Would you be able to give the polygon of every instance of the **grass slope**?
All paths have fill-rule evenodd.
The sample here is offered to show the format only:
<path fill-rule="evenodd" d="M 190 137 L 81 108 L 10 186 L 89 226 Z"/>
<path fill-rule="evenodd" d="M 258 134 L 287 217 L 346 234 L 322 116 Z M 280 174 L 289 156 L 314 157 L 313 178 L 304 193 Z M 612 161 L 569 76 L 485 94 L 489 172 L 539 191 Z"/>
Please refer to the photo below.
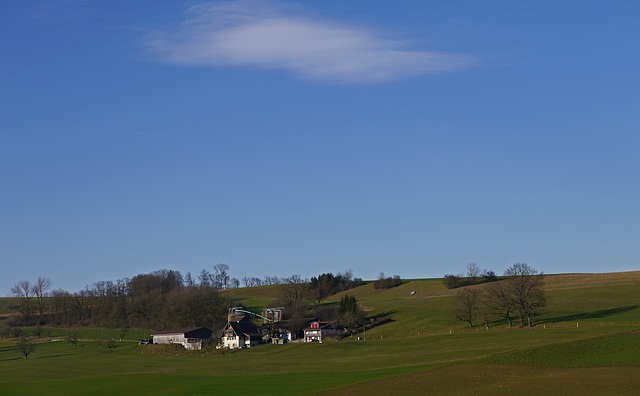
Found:
<path fill-rule="evenodd" d="M 123 342 L 113 352 L 99 351 L 94 343 L 87 342 L 83 351 L 63 342 L 41 343 L 27 361 L 20 356 L 12 343 L 0 344 L 0 381 L 2 393 L 84 394 L 141 393 L 217 393 L 306 394 L 325 391 L 334 394 L 487 394 L 514 393 L 575 394 L 633 394 L 640 390 L 640 313 L 637 286 L 640 281 L 640 272 L 615 274 L 580 274 L 547 276 L 548 313 L 537 319 L 540 324 L 531 329 L 510 329 L 498 322 L 490 329 L 465 329 L 463 324 L 452 319 L 449 309 L 455 293 L 443 287 L 441 280 L 411 280 L 394 289 L 374 290 L 370 283 L 345 293 L 355 295 L 371 316 L 389 316 L 393 322 L 367 331 L 367 341 L 358 341 L 353 338 L 321 344 L 264 345 L 250 350 L 233 351 L 191 352 L 178 349 L 159 351 Z M 249 307 L 259 309 L 277 297 L 277 285 L 257 288 L 237 289 L 223 292 Z M 93 340 L 101 329 L 83 330 L 83 337 Z M 335 295 L 329 302 L 336 302 L 342 295 Z"/>
<path fill-rule="evenodd" d="M 640 367 L 608 368 L 563 368 L 557 369 L 516 366 L 496 366 L 485 364 L 460 364 L 356 384 L 319 393 L 317 395 L 415 395 L 419 394 L 448 395 L 495 395 L 499 394 L 512 395 L 530 394 L 547 395 L 635 395 L 640 394 Z"/>

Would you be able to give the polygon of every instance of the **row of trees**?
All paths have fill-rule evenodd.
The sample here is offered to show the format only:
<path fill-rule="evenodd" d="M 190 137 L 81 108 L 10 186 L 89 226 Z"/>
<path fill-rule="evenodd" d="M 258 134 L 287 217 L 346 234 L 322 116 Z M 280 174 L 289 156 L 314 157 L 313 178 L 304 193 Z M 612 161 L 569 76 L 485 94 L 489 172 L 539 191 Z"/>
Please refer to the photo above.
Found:
<path fill-rule="evenodd" d="M 18 311 L 20 315 L 12 317 L 10 326 L 45 325 L 72 326 L 96 326 L 116 328 L 141 327 L 160 329 L 174 327 L 207 326 L 214 329 L 222 327 L 226 322 L 230 301 L 219 294 L 220 289 L 236 287 L 238 283 L 228 275 L 229 267 L 223 263 L 213 267 L 213 271 L 202 270 L 196 279 L 189 273 L 183 276 L 179 271 L 162 270 L 113 281 L 99 281 L 77 292 L 70 292 L 60 289 L 49 292 L 51 281 L 46 278 L 40 278 L 33 284 L 28 281 L 19 281 L 12 290 L 17 302 L 12 308 Z M 245 284 L 279 284 L 279 298 L 274 306 L 285 306 L 285 318 L 298 318 L 301 324 L 307 317 L 317 317 L 322 320 L 336 320 L 340 317 L 337 307 L 320 307 L 319 302 L 328 295 L 349 289 L 365 283 L 359 278 L 354 278 L 350 270 L 334 275 L 328 272 L 310 280 L 297 275 L 284 278 L 266 276 L 262 281 L 243 279 Z"/>
<path fill-rule="evenodd" d="M 363 285 L 364 281 L 360 278 L 353 278 L 353 274 L 351 270 L 347 270 L 343 273 L 339 273 L 335 275 L 331 273 L 324 273 L 317 277 L 312 277 L 310 281 L 310 291 L 318 301 L 318 302 L 323 299 L 334 294 L 344 291 Z"/>
<path fill-rule="evenodd" d="M 386 289 L 396 287 L 402 284 L 402 280 L 397 274 L 392 277 L 385 277 L 385 273 L 381 272 L 378 277 L 378 278 L 373 284 L 374 289 Z"/>
<path fill-rule="evenodd" d="M 227 316 L 219 312 L 226 312 L 228 301 L 220 297 L 216 290 L 240 287 L 241 281 L 229 275 L 229 266 L 225 264 L 216 264 L 211 270 L 203 269 L 195 276 L 188 272 L 184 275 L 179 271 L 171 270 L 162 270 L 113 281 L 98 281 L 77 292 L 70 292 L 60 289 L 50 291 L 52 283 L 48 278 L 40 277 L 33 283 L 25 280 L 17 282 L 11 290 L 16 302 L 8 307 L 20 314 L 11 319 L 10 326 L 24 326 L 49 324 L 56 325 L 82 326 L 89 325 L 117 327 L 133 326 L 162 328 L 172 325 L 211 325 Z M 245 277 L 241 280 L 244 286 L 253 286 L 283 284 L 290 279 L 274 276 L 267 276 L 263 278 Z"/>
<path fill-rule="evenodd" d="M 263 278 L 255 277 L 246 277 L 246 276 L 242 278 L 242 283 L 244 287 L 264 286 L 269 285 L 275 285 L 284 283 L 286 280 L 286 278 L 282 277 L 265 275 Z"/>
<path fill-rule="evenodd" d="M 184 276 L 177 270 L 162 270 L 113 281 L 98 281 L 77 292 L 70 292 L 60 289 L 49 291 L 53 282 L 47 278 L 38 278 L 36 282 L 22 281 L 15 284 L 12 290 L 16 303 L 12 308 L 21 314 L 11 318 L 9 325 L 14 327 L 51 325 L 58 326 L 95 326 L 125 329 L 129 327 L 164 329 L 174 327 L 207 326 L 214 329 L 221 328 L 226 322 L 231 301 L 218 293 L 220 289 L 238 287 L 240 281 L 229 276 L 229 267 L 225 264 L 218 264 L 210 271 L 203 269 L 196 278 L 187 272 Z M 338 274 L 324 273 L 310 280 L 297 275 L 288 277 L 266 276 L 262 279 L 245 277 L 242 281 L 246 286 L 267 285 L 279 285 L 279 298 L 272 306 L 285 306 L 284 317 L 301 326 L 311 317 L 334 322 L 338 325 L 348 327 L 357 326 L 365 317 L 353 298 L 348 305 L 332 306 L 319 304 L 327 296 L 365 284 L 361 278 L 354 278 L 351 269 Z M 381 280 L 394 286 L 400 282 L 399 277 L 386 278 L 381 274 Z"/>
<path fill-rule="evenodd" d="M 479 266 L 475 263 L 469 263 L 467 266 L 467 270 L 465 274 L 457 274 L 459 275 L 447 274 L 444 277 L 444 283 L 447 288 L 450 289 L 473 285 L 494 282 L 498 280 L 496 273 L 492 270 L 481 270 Z"/>
<path fill-rule="evenodd" d="M 468 323 L 471 329 L 475 321 L 479 320 L 489 329 L 489 323 L 497 319 L 504 319 L 512 327 L 514 318 L 519 318 L 520 326 L 533 326 L 533 318 L 542 313 L 542 309 L 546 306 L 546 298 L 543 290 L 544 280 L 544 275 L 525 263 L 517 263 L 506 270 L 502 281 L 494 282 L 481 286 L 477 286 L 463 289 L 456 294 L 453 310 L 455 317 L 460 320 Z"/>
<path fill-rule="evenodd" d="M 12 287 L 11 292 L 17 300 L 17 304 L 11 305 L 8 308 L 16 310 L 21 314 L 25 323 L 30 324 L 42 318 L 45 314 L 47 309 L 45 298 L 52 283 L 50 279 L 39 276 L 35 284 L 28 281 L 19 281 Z"/>
<path fill-rule="evenodd" d="M 116 328 L 135 327 L 159 328 L 176 327 L 184 327 L 200 325 L 218 327 L 226 323 L 226 315 L 229 302 L 218 293 L 216 286 L 224 284 L 224 278 L 209 277 L 209 283 L 203 276 L 203 282 L 189 282 L 190 276 L 183 277 L 178 271 L 161 270 L 151 273 L 138 275 L 130 279 L 126 278 L 115 281 L 101 281 L 74 293 L 59 289 L 48 293 L 32 292 L 35 288 L 26 281 L 18 282 L 12 290 L 17 302 L 15 309 L 21 314 L 11 318 L 10 326 L 40 325 L 89 326 L 100 326 Z M 35 285 L 42 285 L 40 277 Z M 45 285 L 51 285 L 49 280 Z"/>

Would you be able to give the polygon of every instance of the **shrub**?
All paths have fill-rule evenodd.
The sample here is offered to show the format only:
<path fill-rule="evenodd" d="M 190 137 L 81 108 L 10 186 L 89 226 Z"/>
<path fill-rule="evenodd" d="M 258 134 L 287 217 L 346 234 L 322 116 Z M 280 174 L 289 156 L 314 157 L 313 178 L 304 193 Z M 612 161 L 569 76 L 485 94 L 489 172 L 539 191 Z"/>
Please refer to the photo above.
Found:
<path fill-rule="evenodd" d="M 387 289 L 399 286 L 402 282 L 401 278 L 397 274 L 392 277 L 385 277 L 383 273 L 380 273 L 379 278 L 375 281 L 373 285 L 374 289 Z"/>

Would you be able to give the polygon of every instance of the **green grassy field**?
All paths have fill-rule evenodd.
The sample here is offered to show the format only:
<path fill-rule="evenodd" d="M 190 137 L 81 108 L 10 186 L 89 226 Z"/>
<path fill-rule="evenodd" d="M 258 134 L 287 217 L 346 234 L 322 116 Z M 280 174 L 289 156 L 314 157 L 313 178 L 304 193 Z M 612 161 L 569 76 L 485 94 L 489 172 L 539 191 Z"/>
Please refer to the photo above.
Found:
<path fill-rule="evenodd" d="M 367 331 L 367 341 L 358 341 L 355 337 L 319 344 L 264 345 L 250 350 L 194 352 L 177 349 L 159 350 L 131 342 L 120 343 L 111 353 L 90 341 L 101 337 L 102 329 L 83 329 L 80 336 L 86 340 L 84 350 L 62 341 L 38 343 L 34 352 L 25 361 L 11 341 L 0 344 L 0 393 L 99 394 L 216 393 L 307 394 L 321 392 L 336 394 L 515 394 L 524 392 L 538 394 L 637 394 L 640 390 L 640 296 L 636 288 L 640 284 L 640 272 L 618 274 L 584 274 L 547 276 L 548 312 L 536 320 L 538 325 L 531 329 L 508 328 L 498 322 L 488 330 L 481 328 L 468 329 L 452 317 L 449 309 L 454 293 L 445 289 L 440 280 L 414 280 L 390 290 L 374 290 L 371 283 L 350 291 L 367 310 L 368 316 L 389 316 L 392 322 Z M 259 309 L 277 296 L 277 286 L 230 290 L 229 295 L 249 307 Z M 124 340 L 142 338 L 141 331 L 131 331 Z M 106 338 L 117 338 L 117 330 L 104 330 Z"/>

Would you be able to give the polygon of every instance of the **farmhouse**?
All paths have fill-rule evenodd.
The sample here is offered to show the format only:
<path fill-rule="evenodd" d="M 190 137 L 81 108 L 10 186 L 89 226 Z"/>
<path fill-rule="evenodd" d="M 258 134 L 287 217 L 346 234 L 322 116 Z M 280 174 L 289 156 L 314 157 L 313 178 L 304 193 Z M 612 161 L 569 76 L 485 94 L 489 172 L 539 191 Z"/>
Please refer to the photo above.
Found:
<path fill-rule="evenodd" d="M 185 328 L 168 330 L 154 334 L 153 336 L 153 344 L 182 344 L 186 349 L 197 350 L 202 349 L 203 343 L 211 338 L 212 331 L 205 327 L 195 327 L 191 328 Z"/>
<path fill-rule="evenodd" d="M 257 346 L 260 342 L 260 334 L 254 324 L 247 318 L 241 315 L 236 315 L 230 317 L 228 322 L 223 331 L 222 336 L 222 344 L 223 348 L 233 349 Z"/>
<path fill-rule="evenodd" d="M 330 335 L 334 335 L 343 332 L 334 328 L 331 322 L 314 321 L 310 323 L 310 327 L 304 329 L 304 342 L 322 342 L 323 338 Z"/>

